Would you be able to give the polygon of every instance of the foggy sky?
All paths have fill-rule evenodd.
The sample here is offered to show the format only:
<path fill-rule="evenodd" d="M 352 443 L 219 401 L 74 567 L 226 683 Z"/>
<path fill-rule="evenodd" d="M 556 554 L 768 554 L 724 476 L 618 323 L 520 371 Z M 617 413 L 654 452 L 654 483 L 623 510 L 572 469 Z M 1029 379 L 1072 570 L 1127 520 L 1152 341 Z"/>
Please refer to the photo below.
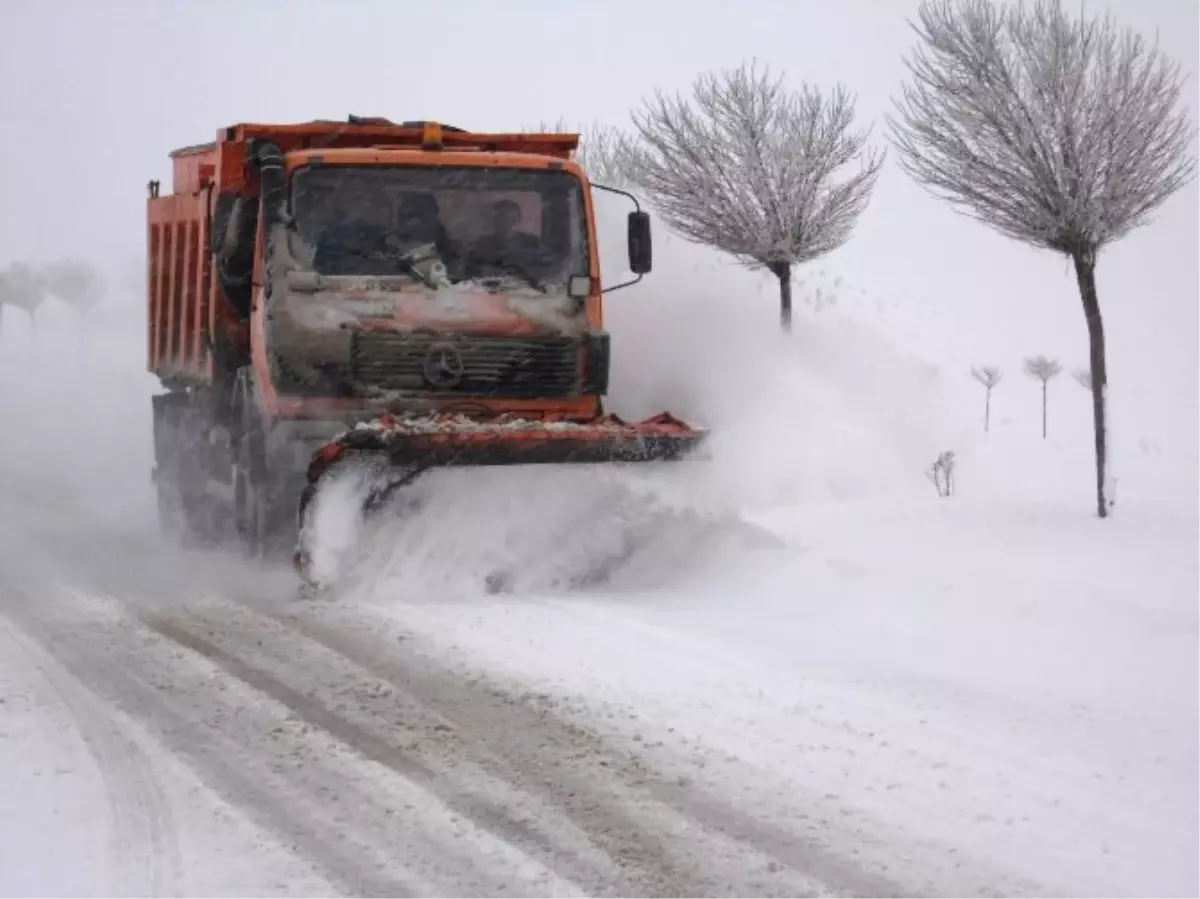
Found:
<path fill-rule="evenodd" d="M 402 119 L 432 118 L 470 129 L 506 129 L 559 119 L 625 124 L 627 112 L 654 89 L 682 90 L 697 73 L 756 57 L 795 81 L 842 82 L 858 95 L 859 119 L 875 122 L 875 139 L 884 142 L 884 114 L 901 78 L 916 0 L 768 0 L 678 3 L 576 2 L 569 0 L 424 0 L 292 0 L 157 0 L 0 0 L 3 148 L 0 262 L 83 253 L 115 273 L 139 264 L 143 252 L 145 183 L 154 177 L 169 185 L 169 151 L 212 139 L 217 128 L 243 121 L 299 121 L 359 114 Z M 1006 240 L 922 192 L 890 160 L 854 237 L 823 265 L 843 273 L 847 281 L 894 300 L 934 304 L 977 350 L 1015 368 L 1014 353 L 1058 353 L 1069 366 L 1085 361 L 1086 334 L 1070 266 L 1063 258 Z M 1103 252 L 1098 273 L 1102 306 L 1109 318 L 1115 379 L 1144 365 L 1128 348 L 1154 348 L 1155 360 L 1194 415 L 1197 404 L 1198 262 L 1197 187 L 1194 182 L 1159 212 L 1156 221 Z M 1195 116 L 1198 16 L 1196 0 L 1121 0 L 1110 5 L 1123 22 L 1152 35 L 1192 74 L 1187 93 Z"/>

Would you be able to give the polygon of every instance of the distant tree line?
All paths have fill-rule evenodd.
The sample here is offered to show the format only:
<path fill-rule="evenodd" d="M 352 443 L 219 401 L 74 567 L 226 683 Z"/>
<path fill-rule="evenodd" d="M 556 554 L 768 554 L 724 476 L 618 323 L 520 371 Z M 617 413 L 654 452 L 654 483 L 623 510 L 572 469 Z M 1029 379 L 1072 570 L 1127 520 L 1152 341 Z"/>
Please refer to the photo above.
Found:
<path fill-rule="evenodd" d="M 48 298 L 55 297 L 67 305 L 83 319 L 102 301 L 107 291 L 105 279 L 93 264 L 83 259 L 67 258 L 40 265 L 17 261 L 0 270 L 0 328 L 6 308 L 18 309 L 28 315 L 32 326 L 36 327 L 36 314 Z"/>

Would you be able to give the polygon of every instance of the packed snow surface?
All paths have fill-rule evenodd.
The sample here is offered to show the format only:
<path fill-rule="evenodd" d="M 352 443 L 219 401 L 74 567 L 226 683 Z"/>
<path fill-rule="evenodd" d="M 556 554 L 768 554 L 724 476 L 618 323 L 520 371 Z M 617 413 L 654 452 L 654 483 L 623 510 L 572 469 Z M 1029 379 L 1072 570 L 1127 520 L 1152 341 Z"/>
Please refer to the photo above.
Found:
<path fill-rule="evenodd" d="M 230 554 L 173 548 L 157 531 L 151 487 L 149 398 L 137 298 L 112 298 L 82 334 L 66 312 L 46 308 L 36 337 L 11 313 L 0 336 L 5 465 L 0 471 L 0 893 L 28 895 L 676 894 L 1194 895 L 1198 892 L 1197 448 L 1195 396 L 1176 407 L 1114 399 L 1117 504 L 1110 520 L 1094 517 L 1087 394 L 1066 377 L 1050 385 L 1049 437 L 1041 439 L 1038 386 L 1014 375 L 994 392 L 990 432 L 982 432 L 983 393 L 936 316 L 836 289 L 804 307 L 790 338 L 775 333 L 771 289 L 756 294 L 755 276 L 713 264 L 696 278 L 693 258 L 662 240 L 657 283 L 613 295 L 607 307 L 616 347 L 612 411 L 631 421 L 664 409 L 712 430 L 711 459 L 626 470 L 437 472 L 413 486 L 403 519 L 355 520 L 353 487 L 325 497 L 325 544 L 343 565 L 340 589 L 315 601 L 298 599 L 292 572 L 255 566 Z M 943 450 L 956 456 L 956 494 L 939 498 L 925 472 Z"/>

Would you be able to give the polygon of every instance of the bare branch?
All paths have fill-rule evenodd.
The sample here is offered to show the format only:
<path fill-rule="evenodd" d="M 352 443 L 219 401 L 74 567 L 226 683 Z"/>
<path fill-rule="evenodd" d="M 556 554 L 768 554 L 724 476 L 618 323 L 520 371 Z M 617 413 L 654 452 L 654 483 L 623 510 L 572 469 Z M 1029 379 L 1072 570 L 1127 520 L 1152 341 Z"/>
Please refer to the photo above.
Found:
<path fill-rule="evenodd" d="M 816 259 L 845 243 L 867 204 L 885 155 L 865 147 L 870 129 L 852 130 L 854 100 L 840 85 L 827 96 L 809 84 L 794 92 L 785 90 L 782 81 L 745 64 L 737 70 L 702 75 L 693 85 L 691 102 L 658 94 L 632 117 L 639 140 L 629 143 L 625 154 L 637 184 L 647 192 L 664 220 L 686 238 L 724 251 L 751 268 L 766 267 L 782 279 L 784 267 Z M 856 163 L 856 169 L 839 178 L 840 171 Z"/>
<path fill-rule="evenodd" d="M 630 186 L 633 182 L 627 157 L 628 137 L 614 127 L 598 124 L 593 124 L 582 129 L 579 149 L 576 155 L 577 160 L 588 174 L 590 180 L 616 187 Z"/>
<path fill-rule="evenodd" d="M 978 368 L 974 367 L 971 369 L 973 377 L 986 388 L 990 390 L 996 386 L 1002 379 L 1003 375 L 1002 371 L 998 367 L 986 366 Z"/>
<path fill-rule="evenodd" d="M 1071 20 L 1058 0 L 1018 1 L 1002 6 L 987 0 L 923 0 L 919 11 L 918 50 L 905 62 L 912 77 L 888 120 L 901 167 L 930 191 L 948 199 L 956 208 L 1008 236 L 1033 245 L 1092 259 L 1100 248 L 1147 222 L 1151 213 L 1195 176 L 1196 162 L 1188 147 L 1195 132 L 1179 105 L 1184 81 L 1178 65 L 1134 32 L 1118 27 L 1111 17 Z"/>
<path fill-rule="evenodd" d="M 552 124 L 541 122 L 535 127 L 538 131 L 579 133 L 579 146 L 575 153 L 575 159 L 587 174 L 589 179 L 609 186 L 624 187 L 632 183 L 627 155 L 628 137 L 615 127 L 595 122 L 589 125 L 576 127 L 571 125 L 563 118 Z"/>
<path fill-rule="evenodd" d="M 1060 363 L 1043 355 L 1032 357 L 1024 359 L 1024 370 L 1027 375 L 1034 379 L 1039 381 L 1044 385 L 1061 373 L 1062 367 Z"/>

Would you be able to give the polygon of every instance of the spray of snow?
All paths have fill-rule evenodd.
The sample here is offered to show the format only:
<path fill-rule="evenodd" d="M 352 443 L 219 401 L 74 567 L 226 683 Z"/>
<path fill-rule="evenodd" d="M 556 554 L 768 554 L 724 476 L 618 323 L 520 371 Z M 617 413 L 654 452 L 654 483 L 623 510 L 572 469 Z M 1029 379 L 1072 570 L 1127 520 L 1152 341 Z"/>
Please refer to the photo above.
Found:
<path fill-rule="evenodd" d="M 56 300 L 45 303 L 37 312 L 36 326 L 24 316 L 5 315 L 0 336 L 0 421 L 4 421 L 4 488 L 36 501 L 42 508 L 72 515 L 81 526 L 114 527 L 122 530 L 155 528 L 151 476 L 153 465 L 150 395 L 158 390 L 157 380 L 145 370 L 145 316 L 142 296 L 113 293 L 84 320 Z"/>
<path fill-rule="evenodd" d="M 400 514 L 377 520 L 347 543 L 339 537 L 356 518 L 348 505 L 360 501 L 365 483 L 331 492 L 315 529 L 323 557 L 338 557 L 343 571 L 354 547 L 367 546 L 353 564 L 358 583 L 394 596 L 478 589 L 499 582 L 528 590 L 592 583 L 598 578 L 611 585 L 618 569 L 640 587 L 670 585 L 729 561 L 719 548 L 771 542 L 754 522 L 773 509 L 924 494 L 924 471 L 929 461 L 955 440 L 937 369 L 884 338 L 858 309 L 819 304 L 800 287 L 801 314 L 792 335 L 778 329 L 773 282 L 670 235 L 658 227 L 655 271 L 638 285 L 605 295 L 605 316 L 613 341 L 613 369 L 607 409 L 629 420 L 666 410 L 711 431 L 703 458 L 690 462 L 564 470 L 522 469 L 434 472 L 409 491 Z M 623 200 L 600 197 L 603 275 L 609 285 L 625 280 Z"/>
<path fill-rule="evenodd" d="M 1196 692 L 1196 507 L 1178 501 L 1195 441 L 1180 429 L 1170 455 L 1152 441 L 1130 447 L 1122 510 L 1102 525 L 1093 518 L 1090 403 L 1084 391 L 1059 389 L 1047 439 L 1041 439 L 1039 391 L 1014 382 L 994 394 L 992 430 L 981 431 L 978 388 L 955 352 L 955 334 L 905 308 L 881 310 L 848 293 L 804 291 L 792 336 L 778 334 L 772 283 L 659 232 L 654 275 L 604 300 L 615 351 L 609 410 L 630 418 L 666 409 L 712 429 L 710 461 L 637 472 L 650 495 L 675 497 L 674 517 L 623 493 L 634 480 L 626 472 L 480 472 L 427 482 L 404 522 L 378 522 L 352 603 L 382 612 L 476 664 L 499 667 L 551 690 L 638 712 L 626 729 L 612 712 L 612 729 L 641 742 L 676 740 L 696 764 L 683 775 L 705 777 L 718 760 L 775 772 L 831 823 L 851 809 L 930 841 L 932 854 L 990 874 L 982 891 L 1189 894 L 1195 890 Z M 945 449 L 956 453 L 958 489 L 953 499 L 938 498 L 923 473 Z M 490 601 L 477 594 L 493 565 L 521 577 L 512 597 Z M 602 562 L 612 567 L 602 589 L 566 600 L 560 591 Z M 606 233 L 608 259 L 620 258 L 622 234 Z M 466 606 L 445 599 L 475 593 Z"/>

